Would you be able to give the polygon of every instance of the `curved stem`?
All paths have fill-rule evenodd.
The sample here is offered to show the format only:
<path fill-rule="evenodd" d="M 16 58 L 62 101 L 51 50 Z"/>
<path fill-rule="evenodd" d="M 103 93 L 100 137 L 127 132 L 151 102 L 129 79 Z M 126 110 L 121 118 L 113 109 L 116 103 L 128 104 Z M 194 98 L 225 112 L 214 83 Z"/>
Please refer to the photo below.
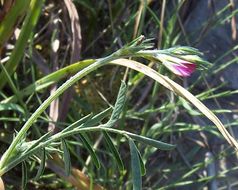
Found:
<path fill-rule="evenodd" d="M 80 79 L 85 76 L 89 73 L 95 70 L 99 67 L 117 58 L 117 56 L 114 56 L 114 54 L 111 55 L 102 59 L 99 59 L 94 63 L 90 65 L 84 69 L 80 71 L 69 79 L 55 91 L 55 93 L 49 96 L 38 108 L 31 116 L 27 121 L 13 140 L 13 141 L 7 150 L 2 157 L 0 161 L 0 176 L 3 175 L 4 171 L 2 171 L 4 167 L 4 166 L 10 158 L 15 149 L 15 148 L 18 144 L 35 121 L 45 109 L 49 106 L 51 102 L 59 96 L 67 89 Z"/>
<path fill-rule="evenodd" d="M 48 97 L 41 105 L 33 114 L 28 120 L 19 132 L 8 149 L 3 156 L 0 161 L 0 177 L 10 169 L 20 162 L 23 160 L 16 159 L 9 163 L 12 153 L 14 154 L 15 149 L 18 144 L 26 134 L 26 133 L 31 126 L 44 110 L 48 107 L 50 103 L 67 89 L 80 79 L 89 73 L 100 67 L 104 65 L 110 64 L 119 65 L 126 67 L 130 67 L 131 69 L 136 70 L 152 78 L 170 90 L 176 93 L 195 106 L 209 119 L 214 123 L 228 142 L 232 145 L 238 150 L 238 144 L 235 139 L 231 136 L 219 119 L 201 102 L 193 95 L 185 89 L 173 81 L 166 77 L 157 73 L 156 71 L 142 64 L 135 61 L 123 59 L 114 60 L 120 57 L 125 57 L 126 55 L 121 54 L 117 52 L 103 59 L 99 59 L 94 63 L 90 65 L 73 76 L 55 91 L 55 93 Z M 88 132 L 89 128 L 81 128 L 80 131 L 73 130 L 68 132 L 64 134 L 55 134 L 59 136 L 54 136 L 54 138 L 61 138 L 66 137 L 63 135 L 71 135 L 75 132 L 81 132 L 84 130 Z M 129 133 L 123 131 L 119 131 L 116 132 L 124 135 Z M 96 130 L 100 129 L 98 128 L 93 127 L 90 131 Z M 111 132 L 115 131 L 115 129 L 107 128 Z M 100 130 L 103 129 L 101 125 Z M 41 144 L 47 143 L 46 141 Z M 14 163 L 15 165 L 11 165 Z M 23 157 L 20 158 L 23 159 Z"/>
<path fill-rule="evenodd" d="M 85 76 L 89 73 L 104 65 L 109 62 L 119 58 L 121 57 L 125 57 L 130 56 L 130 52 L 124 51 L 121 49 L 107 57 L 96 60 L 95 62 L 77 73 L 69 79 L 56 90 L 55 93 L 50 95 L 37 109 L 31 116 L 24 125 L 13 140 L 11 144 L 4 154 L 3 155 L 0 161 L 0 176 L 2 176 L 5 172 L 7 163 L 11 157 L 14 153 L 16 147 L 22 139 L 26 134 L 28 130 L 44 110 L 49 106 L 52 101 L 58 97 L 67 89 L 80 79 Z M 139 54 L 143 52 L 138 52 Z M 128 52 L 125 54 L 123 53 Z M 136 51 L 135 54 L 136 56 Z"/>

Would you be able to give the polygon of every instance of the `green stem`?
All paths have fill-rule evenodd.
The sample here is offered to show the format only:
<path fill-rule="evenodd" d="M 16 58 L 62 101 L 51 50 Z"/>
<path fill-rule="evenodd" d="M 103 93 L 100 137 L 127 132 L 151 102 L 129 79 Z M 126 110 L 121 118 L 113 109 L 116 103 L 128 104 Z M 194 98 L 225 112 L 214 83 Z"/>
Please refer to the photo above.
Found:
<path fill-rule="evenodd" d="M 31 94 L 35 92 L 37 92 L 46 88 L 50 86 L 51 85 L 56 83 L 64 78 L 66 78 L 75 74 L 86 67 L 94 63 L 97 60 L 90 59 L 88 60 L 83 60 L 65 67 L 47 75 L 40 79 L 39 79 L 34 83 L 28 86 L 20 91 L 19 94 L 21 94 L 22 98 Z M 18 100 L 17 99 L 16 95 L 14 95 L 1 101 L 0 103 L 10 103 L 8 102 L 14 103 Z"/>
<path fill-rule="evenodd" d="M 6 165 L 15 149 L 15 148 L 27 132 L 28 130 L 35 121 L 45 109 L 49 106 L 51 102 L 59 96 L 67 89 L 80 79 L 89 73 L 95 70 L 101 66 L 117 58 L 118 57 L 113 55 L 115 54 L 113 54 L 103 59 L 99 59 L 94 63 L 90 65 L 73 76 L 69 79 L 61 86 L 56 90 L 54 94 L 50 95 L 38 108 L 27 121 L 25 124 L 14 139 L 7 151 L 5 152 L 0 161 L 0 177 L 3 172 L 4 165 Z"/>
<path fill-rule="evenodd" d="M 135 135 L 125 131 L 123 131 L 116 129 L 104 127 L 101 125 L 99 126 L 78 128 L 64 133 L 58 133 L 51 137 L 47 140 L 44 142 L 40 143 L 35 147 L 31 149 L 25 153 L 23 153 L 16 159 L 6 165 L 0 169 L 0 176 L 1 176 L 8 171 L 17 165 L 35 152 L 35 151 L 40 150 L 40 149 L 45 147 L 53 142 L 54 142 L 72 135 L 85 132 L 101 131 L 103 130 L 114 133 L 122 135 L 135 136 Z"/>
<path fill-rule="evenodd" d="M 16 148 L 16 147 L 26 134 L 28 130 L 44 110 L 49 106 L 52 101 L 58 97 L 67 89 L 80 79 L 85 76 L 89 73 L 104 65 L 109 62 L 121 57 L 125 57 L 127 56 L 125 52 L 130 53 L 126 51 L 123 51 L 123 49 L 121 49 L 107 57 L 99 59 L 95 62 L 77 73 L 69 79 L 56 90 L 55 93 L 50 95 L 37 109 L 31 116 L 27 121 L 13 140 L 13 141 L 2 157 L 0 161 L 0 176 L 4 174 L 6 171 L 6 166 L 8 163 Z"/>

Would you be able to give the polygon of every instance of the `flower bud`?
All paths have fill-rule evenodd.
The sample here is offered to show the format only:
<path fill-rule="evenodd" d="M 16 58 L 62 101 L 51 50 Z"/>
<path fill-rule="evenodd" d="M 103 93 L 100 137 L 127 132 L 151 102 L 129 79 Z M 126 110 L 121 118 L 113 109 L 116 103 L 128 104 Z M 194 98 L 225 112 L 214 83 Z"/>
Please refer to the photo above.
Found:
<path fill-rule="evenodd" d="M 175 57 L 169 55 L 163 54 L 161 54 L 156 57 L 159 59 L 160 59 L 161 63 L 165 66 L 171 71 L 175 74 L 179 76 L 186 77 L 190 76 L 195 70 L 196 68 L 196 64 L 193 63 L 186 60 Z"/>

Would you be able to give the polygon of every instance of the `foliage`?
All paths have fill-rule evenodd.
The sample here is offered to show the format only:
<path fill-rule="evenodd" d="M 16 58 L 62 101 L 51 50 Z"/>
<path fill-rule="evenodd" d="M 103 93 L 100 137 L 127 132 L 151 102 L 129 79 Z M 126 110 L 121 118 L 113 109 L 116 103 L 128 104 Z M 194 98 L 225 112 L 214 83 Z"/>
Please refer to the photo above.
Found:
<path fill-rule="evenodd" d="M 209 170 L 215 162 L 236 156 L 230 147 L 218 151 L 212 149 L 207 139 L 225 139 L 229 144 L 238 149 L 237 141 L 229 134 L 234 132 L 230 127 L 238 124 L 234 121 L 224 125 L 214 113 L 223 114 L 232 113 L 231 109 L 221 108 L 213 110 L 208 108 L 201 101 L 213 100 L 217 103 L 219 98 L 228 97 L 237 94 L 237 90 L 222 90 L 223 85 L 207 87 L 203 90 L 197 90 L 197 86 L 208 83 L 206 77 L 214 76 L 236 62 L 235 58 L 221 65 L 209 63 L 198 49 L 189 46 L 195 46 L 207 35 L 208 31 L 220 26 L 233 19 L 237 12 L 232 4 L 228 4 L 222 9 L 216 12 L 210 20 L 198 29 L 194 29 L 194 34 L 187 35 L 182 21 L 189 3 L 178 0 L 169 2 L 143 1 L 98 1 L 94 4 L 87 0 L 65 0 L 58 4 L 53 1 L 16 1 L 6 8 L 6 15 L 1 17 L 0 34 L 1 65 L 0 78 L 1 100 L 0 104 L 1 120 L 1 145 L 0 175 L 9 189 L 16 187 L 29 188 L 57 189 L 61 188 L 94 189 L 169 189 L 193 187 L 200 189 L 219 180 L 224 181 L 224 176 L 237 169 L 237 167 L 228 168 L 215 174 Z M 235 51 L 238 47 L 234 47 L 215 61 L 217 63 Z M 14 183 L 10 183 L 14 172 L 21 172 L 21 180 L 17 178 Z M 206 122 L 202 124 L 198 120 L 202 114 L 213 123 Z M 13 34 L 16 28 L 21 28 L 19 36 Z M 197 70 L 190 80 L 182 77 L 190 76 L 195 70 L 195 66 Z M 227 15 L 225 11 L 233 6 L 233 11 Z M 193 42 L 193 35 L 202 34 Z M 8 44 L 13 44 L 13 49 L 8 49 Z M 203 153 L 212 151 L 214 156 Z M 3 7 L 6 7 L 7 1 L 3 1 Z M 187 85 L 181 84 L 181 78 Z M 207 176 L 201 173 L 207 170 Z M 87 57 L 98 57 L 92 60 Z"/>

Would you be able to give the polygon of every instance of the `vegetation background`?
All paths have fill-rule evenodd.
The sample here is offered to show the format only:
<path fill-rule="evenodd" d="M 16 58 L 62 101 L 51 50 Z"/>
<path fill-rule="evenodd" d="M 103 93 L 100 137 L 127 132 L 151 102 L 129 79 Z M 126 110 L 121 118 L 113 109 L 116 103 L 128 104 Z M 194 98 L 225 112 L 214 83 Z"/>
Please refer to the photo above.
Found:
<path fill-rule="evenodd" d="M 36 81 L 55 71 L 81 60 L 105 57 L 142 34 L 147 38 L 154 38 L 155 48 L 164 49 L 180 45 L 196 47 L 202 52 L 207 60 L 212 63 L 211 67 L 203 71 L 197 71 L 189 78 L 177 77 L 164 68 L 151 62 L 144 63 L 180 84 L 205 103 L 222 121 L 233 136 L 237 137 L 238 115 L 238 106 L 237 24 L 238 1 L 232 0 L 106 0 L 73 0 L 55 1 L 51 0 L 39 1 L 2 0 L 0 16 L 0 49 L 1 53 L 0 88 L 0 156 L 4 153 L 11 143 L 13 134 L 17 132 L 30 116 L 50 94 L 54 93 L 57 87 L 71 76 L 67 73 L 60 79 L 50 85 L 46 82 L 40 83 Z M 214 125 L 192 106 L 151 79 L 134 71 L 116 66 L 107 66 L 99 69 L 79 81 L 59 98 L 53 101 L 50 106 L 40 117 L 28 133 L 27 140 L 37 139 L 49 131 L 56 133 L 83 117 L 91 113 L 99 113 L 115 103 L 122 79 L 127 79 L 127 99 L 120 118 L 116 123 L 117 128 L 175 145 L 175 149 L 170 151 L 160 150 L 142 143 L 136 143 L 146 168 L 146 173 L 143 177 L 143 189 L 207 189 L 211 190 L 220 189 L 238 189 L 237 174 L 237 155 L 234 149 L 227 144 Z M 67 137 L 67 145 L 72 166 L 70 176 L 65 175 L 65 170 L 60 151 L 52 149 L 58 153 L 47 154 L 46 168 L 38 180 L 33 179 L 40 167 L 39 163 L 40 157 L 32 157 L 25 161 L 23 165 L 16 166 L 2 177 L 7 189 L 132 189 L 132 171 L 130 163 L 130 150 L 125 138 L 116 134 L 112 134 L 112 141 L 117 147 L 124 165 L 124 171 L 118 170 L 118 164 L 104 139 L 102 133 L 87 133 L 87 139 L 77 136 Z M 97 162 L 102 166 L 97 168 Z"/>

